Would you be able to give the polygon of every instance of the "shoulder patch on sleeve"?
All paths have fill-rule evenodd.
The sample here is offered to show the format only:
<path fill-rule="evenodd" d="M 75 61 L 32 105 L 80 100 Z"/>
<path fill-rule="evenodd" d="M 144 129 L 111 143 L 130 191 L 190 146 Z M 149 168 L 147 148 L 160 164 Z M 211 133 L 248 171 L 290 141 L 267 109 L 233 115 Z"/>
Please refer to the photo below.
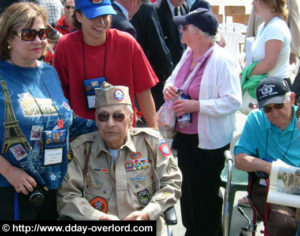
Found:
<path fill-rule="evenodd" d="M 164 157 L 168 157 L 172 155 L 171 149 L 170 148 L 167 142 L 161 142 L 159 146 L 159 149 L 161 153 Z"/>

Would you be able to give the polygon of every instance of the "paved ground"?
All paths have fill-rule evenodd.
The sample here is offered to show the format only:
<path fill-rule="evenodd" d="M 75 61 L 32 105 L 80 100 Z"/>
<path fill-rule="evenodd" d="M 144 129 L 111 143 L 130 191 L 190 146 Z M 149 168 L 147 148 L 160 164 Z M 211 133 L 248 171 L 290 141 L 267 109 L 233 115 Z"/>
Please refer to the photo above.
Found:
<path fill-rule="evenodd" d="M 244 217 L 242 215 L 237 209 L 237 203 L 238 199 L 246 195 L 246 192 L 242 191 L 240 191 L 236 193 L 235 200 L 234 209 L 232 219 L 232 223 L 230 232 L 230 236 L 239 236 L 242 227 L 247 227 L 248 225 L 248 220 Z M 180 207 L 179 202 L 175 207 L 177 214 L 178 220 L 178 224 L 172 227 L 173 229 L 173 235 L 176 236 L 183 236 L 185 232 L 185 228 L 182 224 L 180 212 Z M 251 209 L 247 208 L 243 208 L 244 211 L 248 218 L 252 219 L 252 214 Z M 264 235 L 260 233 L 260 230 L 262 230 L 264 225 L 260 224 L 258 226 L 256 235 L 259 236 Z"/>
<path fill-rule="evenodd" d="M 235 196 L 234 205 L 230 235 L 231 236 L 239 236 L 242 227 L 248 227 L 248 221 L 238 210 L 237 201 L 246 195 L 246 191 L 238 191 Z M 223 7 L 226 5 L 246 5 L 246 14 L 250 14 L 252 6 L 252 0 L 241 0 L 237 1 L 227 0 L 208 0 L 211 5 L 220 5 L 220 14 L 224 13 Z M 177 225 L 173 226 L 173 236 L 183 236 L 185 232 L 185 228 L 182 224 L 180 209 L 180 204 L 178 203 L 175 207 L 177 213 L 178 223 Z M 241 113 L 237 113 L 237 127 L 234 136 L 236 136 L 240 133 L 242 128 L 245 121 L 246 116 Z M 292 78 L 292 83 L 299 66 L 294 64 L 291 68 L 291 74 L 290 78 Z M 252 213 L 251 209 L 247 208 L 243 208 L 244 211 L 248 218 L 252 219 Z M 257 226 L 257 236 L 263 236 L 260 232 L 263 228 L 262 222 Z M 222 187 L 221 191 L 224 193 L 224 189 Z M 172 140 L 167 140 L 171 144 Z"/>
<path fill-rule="evenodd" d="M 242 216 L 242 215 L 237 209 L 237 200 L 246 195 L 246 191 L 238 191 L 236 194 L 235 199 L 232 221 L 230 233 L 231 236 L 239 236 L 242 227 L 247 226 L 248 222 L 246 218 Z M 174 226 L 173 225 L 174 236 L 183 236 L 185 232 L 185 228 L 182 224 L 180 209 L 180 204 L 178 203 L 175 207 L 177 214 L 178 220 L 178 224 Z M 236 129 L 233 136 L 237 137 L 241 131 L 245 121 L 246 117 L 247 116 L 243 114 L 239 112 L 237 114 L 237 124 Z M 243 208 L 247 216 L 251 219 L 252 219 L 252 213 L 250 209 L 244 208 Z M 257 232 L 259 232 L 262 227 L 260 224 Z M 171 145 L 172 140 L 168 140 L 169 145 Z M 221 191 L 224 195 L 224 190 L 225 189 L 221 188 Z M 263 234 L 257 233 L 257 236 L 259 236 Z M 174 152 L 175 157 L 176 156 L 176 152 Z"/>

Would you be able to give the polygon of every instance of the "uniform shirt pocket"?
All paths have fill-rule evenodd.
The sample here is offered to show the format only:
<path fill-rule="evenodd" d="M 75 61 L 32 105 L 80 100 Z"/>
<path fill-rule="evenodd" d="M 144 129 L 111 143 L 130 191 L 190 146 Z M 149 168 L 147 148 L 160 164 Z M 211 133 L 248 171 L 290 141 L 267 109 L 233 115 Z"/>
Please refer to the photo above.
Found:
<path fill-rule="evenodd" d="M 86 178 L 87 178 L 85 189 L 85 197 L 95 208 L 95 201 L 100 203 L 100 200 L 103 200 L 103 204 L 109 202 L 109 201 L 112 196 L 114 186 L 111 181 L 109 174 L 109 171 L 106 169 L 95 169 L 89 168 L 89 170 Z M 98 197 L 98 200 L 94 200 L 97 199 Z"/>
<path fill-rule="evenodd" d="M 140 206 L 146 206 L 149 202 L 153 194 L 153 185 L 152 176 L 150 170 L 145 171 L 141 170 L 136 170 L 138 171 L 127 172 L 128 183 L 131 194 L 135 196 L 134 199 L 138 200 Z"/>

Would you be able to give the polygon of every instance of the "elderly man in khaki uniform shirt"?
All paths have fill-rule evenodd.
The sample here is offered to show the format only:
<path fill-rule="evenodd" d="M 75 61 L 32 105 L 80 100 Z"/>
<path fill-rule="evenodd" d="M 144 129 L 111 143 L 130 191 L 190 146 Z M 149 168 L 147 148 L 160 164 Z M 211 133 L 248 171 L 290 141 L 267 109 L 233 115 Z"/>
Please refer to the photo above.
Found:
<path fill-rule="evenodd" d="M 68 216 L 75 220 L 157 220 L 157 235 L 163 235 L 166 230 L 165 222 L 161 216 L 166 209 L 175 204 L 181 195 L 181 188 L 182 176 L 169 147 L 158 131 L 150 128 L 131 128 L 133 114 L 127 86 L 112 86 L 105 82 L 96 97 L 96 119 L 98 131 L 78 137 L 70 145 L 73 157 L 69 165 L 65 180 L 58 192 L 58 211 L 60 216 Z"/>

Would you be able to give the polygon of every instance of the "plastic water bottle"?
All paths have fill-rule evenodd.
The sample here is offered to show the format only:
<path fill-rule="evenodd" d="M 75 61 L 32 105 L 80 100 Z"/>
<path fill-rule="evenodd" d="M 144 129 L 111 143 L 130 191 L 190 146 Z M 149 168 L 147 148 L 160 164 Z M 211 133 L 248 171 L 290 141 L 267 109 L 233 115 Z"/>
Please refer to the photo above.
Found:
<path fill-rule="evenodd" d="M 184 128 L 189 126 L 192 118 L 191 113 L 187 113 L 179 117 L 177 117 L 177 121 L 178 121 L 179 128 Z M 181 99 L 189 99 L 189 96 L 187 94 L 181 93 Z"/>

